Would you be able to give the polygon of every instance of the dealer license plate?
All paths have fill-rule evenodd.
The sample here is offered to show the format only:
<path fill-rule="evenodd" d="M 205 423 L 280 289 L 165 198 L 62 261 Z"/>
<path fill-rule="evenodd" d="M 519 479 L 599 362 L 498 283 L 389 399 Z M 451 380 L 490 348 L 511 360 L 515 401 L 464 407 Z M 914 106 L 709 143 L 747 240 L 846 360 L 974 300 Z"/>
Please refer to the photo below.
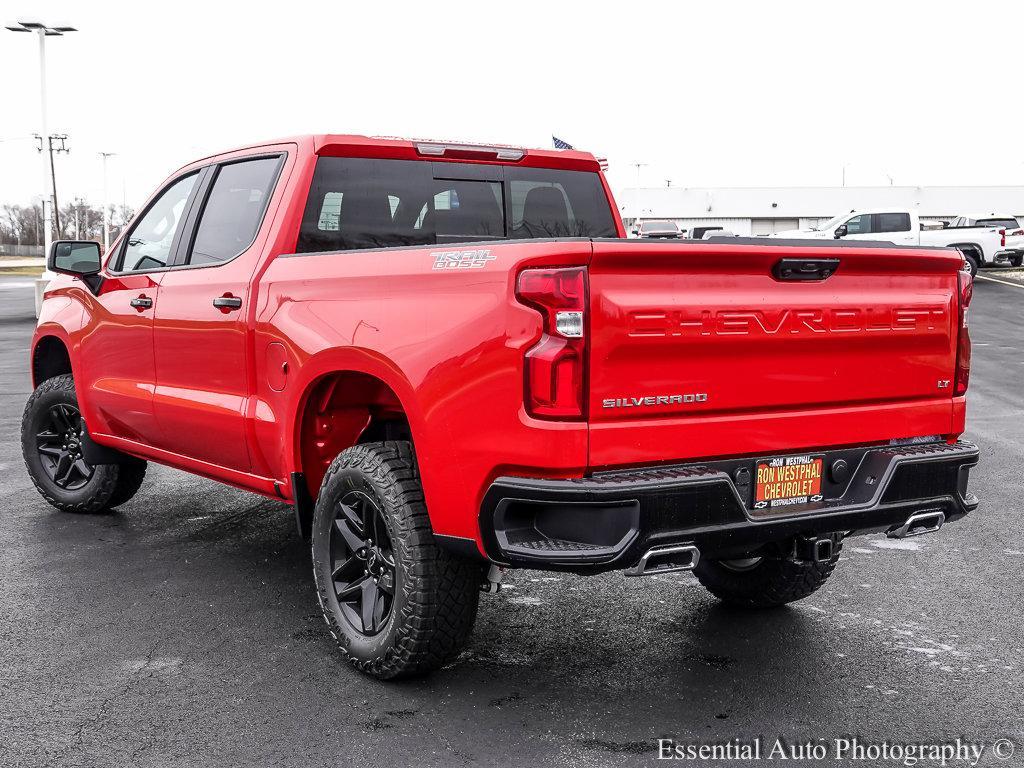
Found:
<path fill-rule="evenodd" d="M 822 480 L 823 458 L 808 455 L 771 458 L 756 462 L 754 509 L 782 508 L 822 501 Z"/>

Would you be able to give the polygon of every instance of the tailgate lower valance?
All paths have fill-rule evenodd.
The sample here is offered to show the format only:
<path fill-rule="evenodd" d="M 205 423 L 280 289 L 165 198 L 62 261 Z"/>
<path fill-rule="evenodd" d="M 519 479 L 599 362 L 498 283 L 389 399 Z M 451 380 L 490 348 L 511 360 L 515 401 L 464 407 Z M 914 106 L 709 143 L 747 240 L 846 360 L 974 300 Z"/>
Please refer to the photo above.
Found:
<path fill-rule="evenodd" d="M 756 457 L 678 466 L 668 466 L 600 473 L 584 478 L 560 480 L 507 477 L 497 478 L 486 494 L 480 512 L 481 533 L 491 559 L 508 565 L 588 572 L 626 568 L 634 564 L 651 546 L 684 542 L 697 544 L 704 556 L 732 553 L 793 537 L 840 532 L 847 534 L 892 529 L 923 508 L 941 510 L 947 521 L 956 520 L 974 509 L 979 501 L 967 491 L 968 470 L 978 462 L 978 448 L 965 440 L 952 444 L 943 442 L 813 452 L 827 472 L 821 483 L 821 498 L 793 507 L 761 507 L 754 501 Z"/>

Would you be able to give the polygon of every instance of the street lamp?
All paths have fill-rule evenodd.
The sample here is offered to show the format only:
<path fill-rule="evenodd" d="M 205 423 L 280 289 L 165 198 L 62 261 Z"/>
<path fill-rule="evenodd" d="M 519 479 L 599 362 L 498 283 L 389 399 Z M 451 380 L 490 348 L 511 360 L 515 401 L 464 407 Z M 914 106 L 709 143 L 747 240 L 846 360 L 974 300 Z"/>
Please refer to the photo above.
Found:
<path fill-rule="evenodd" d="M 52 239 L 52 207 L 49 188 L 52 176 L 52 158 L 47 146 L 49 139 L 47 120 L 47 106 L 45 44 L 46 38 L 60 36 L 77 30 L 70 26 L 49 26 L 37 21 L 20 21 L 15 25 L 7 25 L 6 30 L 22 33 L 34 33 L 38 36 L 39 49 L 40 94 L 41 116 L 41 152 L 43 157 L 42 176 L 43 183 L 41 201 L 43 217 L 44 255 L 48 255 Z M 36 289 L 36 310 L 38 315 L 41 304 L 42 294 L 53 275 L 47 270 L 37 282 Z"/>
<path fill-rule="evenodd" d="M 107 158 L 117 154 L 112 152 L 100 152 L 99 154 L 102 158 L 103 198 L 103 223 L 104 255 L 109 251 L 109 227 L 110 223 L 109 216 L 109 203 L 107 179 Z"/>

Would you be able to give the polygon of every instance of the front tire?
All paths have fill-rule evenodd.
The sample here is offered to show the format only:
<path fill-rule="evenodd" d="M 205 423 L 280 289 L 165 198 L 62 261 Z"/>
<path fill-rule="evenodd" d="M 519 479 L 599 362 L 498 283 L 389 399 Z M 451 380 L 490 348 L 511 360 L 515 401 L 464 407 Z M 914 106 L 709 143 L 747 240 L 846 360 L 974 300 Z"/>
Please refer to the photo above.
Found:
<path fill-rule="evenodd" d="M 432 533 L 411 445 L 407 442 L 381 442 L 354 446 L 343 451 L 332 463 L 322 483 L 315 510 L 312 534 L 313 572 L 322 613 L 341 652 L 358 669 L 382 680 L 422 675 L 440 667 L 463 648 L 475 623 L 481 578 L 481 565 L 457 558 L 437 545 Z"/>
<path fill-rule="evenodd" d="M 35 390 L 27 403 L 22 420 L 22 447 L 25 464 L 33 483 L 45 500 L 60 511 L 74 513 L 96 513 L 118 506 L 133 497 L 142 484 L 147 462 L 133 457 L 125 457 L 125 463 L 91 465 L 84 459 L 82 442 L 85 430 L 77 400 L 73 377 L 68 373 L 44 381 Z"/>
<path fill-rule="evenodd" d="M 719 561 L 702 558 L 694 570 L 695 575 L 702 585 L 722 601 L 735 606 L 750 608 L 764 608 L 780 606 L 808 597 L 822 587 L 832 573 L 839 560 L 841 543 L 836 543 L 834 556 L 829 560 L 821 563 L 801 562 L 775 557 L 760 557 L 743 560 Z"/>

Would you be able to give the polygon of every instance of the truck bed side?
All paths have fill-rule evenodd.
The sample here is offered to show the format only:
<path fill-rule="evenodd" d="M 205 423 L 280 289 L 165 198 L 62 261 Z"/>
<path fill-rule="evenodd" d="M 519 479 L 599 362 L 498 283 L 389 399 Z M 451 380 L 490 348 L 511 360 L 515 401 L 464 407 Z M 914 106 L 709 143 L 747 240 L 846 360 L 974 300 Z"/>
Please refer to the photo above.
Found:
<path fill-rule="evenodd" d="M 337 371 L 359 372 L 382 382 L 394 393 L 409 421 L 435 533 L 476 540 L 478 533 L 475 514 L 486 486 L 499 474 L 557 477 L 582 476 L 586 466 L 587 424 L 537 420 L 525 414 L 523 402 L 523 351 L 540 336 L 540 316 L 514 299 L 514 276 L 523 265 L 586 264 L 592 248 L 589 240 L 499 242 L 482 245 L 434 246 L 312 254 L 275 258 L 261 282 L 256 327 L 257 401 L 256 445 L 278 477 L 300 466 L 314 495 L 327 463 L 366 426 L 365 410 L 350 417 L 345 411 L 345 391 L 354 385 L 349 377 L 332 398 L 317 388 Z M 434 269 L 439 253 L 479 257 L 478 266 L 459 269 Z M 313 433 L 306 429 L 305 452 L 300 450 L 301 418 L 310 399 L 328 398 L 309 406 L 317 415 Z M 286 362 L 291 372 L 284 381 L 278 373 Z"/>

